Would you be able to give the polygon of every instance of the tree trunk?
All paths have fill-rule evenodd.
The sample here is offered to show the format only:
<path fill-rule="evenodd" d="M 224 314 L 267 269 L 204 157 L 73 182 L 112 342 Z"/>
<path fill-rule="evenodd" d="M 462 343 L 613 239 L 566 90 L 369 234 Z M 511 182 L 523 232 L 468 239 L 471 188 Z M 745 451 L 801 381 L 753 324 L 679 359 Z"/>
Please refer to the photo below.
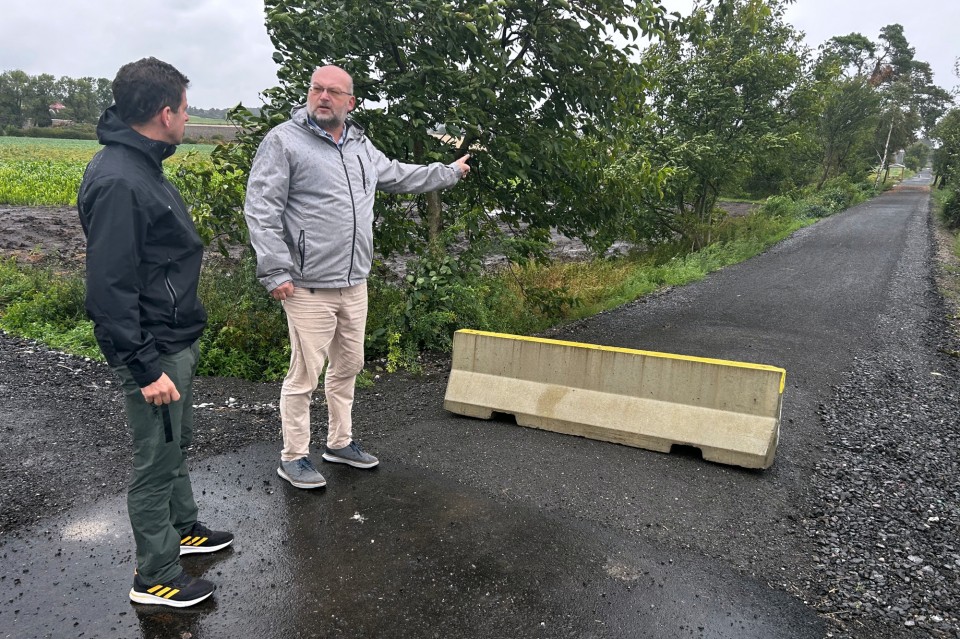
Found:
<path fill-rule="evenodd" d="M 435 191 L 425 194 L 427 235 L 429 243 L 435 248 L 438 243 L 440 233 L 442 229 L 442 212 L 439 193 Z M 414 162 L 421 164 L 425 163 L 425 146 L 422 140 L 416 139 L 414 142 Z"/>
<path fill-rule="evenodd" d="M 877 188 L 880 182 L 880 172 L 883 171 L 887 164 L 888 150 L 893 127 L 893 119 L 891 116 L 891 121 L 886 140 L 880 168 L 878 169 L 878 173 L 874 188 Z M 884 184 L 886 181 L 886 176 L 884 176 Z"/>
<path fill-rule="evenodd" d="M 435 191 L 425 193 L 427 208 L 428 237 L 431 244 L 437 244 L 440 233 L 442 229 L 442 211 L 439 192 Z"/>
<path fill-rule="evenodd" d="M 824 163 L 824 169 L 822 174 L 817 184 L 816 189 L 818 191 L 822 189 L 823 185 L 828 178 L 829 174 L 830 166 L 829 158 Z"/>

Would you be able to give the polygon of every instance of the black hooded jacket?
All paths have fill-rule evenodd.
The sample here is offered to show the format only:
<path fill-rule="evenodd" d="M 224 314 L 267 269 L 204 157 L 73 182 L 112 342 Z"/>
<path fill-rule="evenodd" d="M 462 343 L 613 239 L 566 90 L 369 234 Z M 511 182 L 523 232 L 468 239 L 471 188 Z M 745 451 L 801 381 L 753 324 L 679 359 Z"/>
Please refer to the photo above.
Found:
<path fill-rule="evenodd" d="M 161 377 L 159 354 L 175 353 L 191 345 L 203 333 L 207 315 L 196 294 L 204 247 L 179 192 L 163 175 L 162 161 L 174 153 L 176 146 L 150 139 L 129 128 L 120 118 L 113 106 L 102 114 L 97 129 L 99 141 L 104 145 L 87 166 L 78 195 L 78 211 L 87 242 L 86 269 L 86 312 L 94 323 L 96 339 L 110 366 L 127 366 L 141 388 Z"/>

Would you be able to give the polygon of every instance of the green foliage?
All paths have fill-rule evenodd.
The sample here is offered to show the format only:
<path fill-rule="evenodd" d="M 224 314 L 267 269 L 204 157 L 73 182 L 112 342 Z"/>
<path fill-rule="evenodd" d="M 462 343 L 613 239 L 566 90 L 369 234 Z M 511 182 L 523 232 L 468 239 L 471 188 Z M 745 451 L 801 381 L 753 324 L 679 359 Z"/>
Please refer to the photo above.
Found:
<path fill-rule="evenodd" d="M 248 251 L 239 262 L 229 261 L 209 263 L 202 273 L 199 292 L 208 314 L 208 326 L 201 339 L 201 358 L 198 370 L 200 374 L 236 377 L 253 380 L 280 380 L 286 374 L 290 353 L 286 320 L 279 303 L 272 299 L 255 277 L 255 261 Z"/>
<path fill-rule="evenodd" d="M 104 78 L 84 77 L 80 78 L 62 77 L 58 80 L 49 74 L 31 76 L 20 70 L 11 70 L 0 73 L 0 128 L 11 127 L 20 128 L 31 122 L 34 126 L 47 127 L 52 123 L 50 105 L 60 102 L 65 108 L 52 116 L 61 119 L 69 119 L 79 124 L 95 123 L 100 113 L 112 103 L 111 82 Z"/>
<path fill-rule="evenodd" d="M 483 302 L 489 290 L 482 286 L 480 278 L 482 271 L 479 260 L 464 260 L 448 255 L 437 254 L 424 256 L 415 261 L 406 278 L 408 286 L 405 307 L 400 326 L 404 339 L 419 348 L 442 351 L 449 350 L 453 331 L 465 326 L 487 327 L 486 309 Z"/>
<path fill-rule="evenodd" d="M 236 140 L 211 147 L 209 162 L 194 162 L 181 165 L 174 173 L 172 179 L 189 205 L 198 231 L 205 242 L 216 246 L 222 253 L 226 253 L 228 246 L 247 245 L 248 237 L 243 212 L 246 184 L 252 161 L 260 141 L 269 129 L 283 121 L 284 117 L 266 107 L 256 115 L 239 105 L 227 112 L 228 118 L 243 130 Z"/>
<path fill-rule="evenodd" d="M 0 162 L 0 202 L 15 205 L 76 205 L 76 195 L 83 173 L 84 165 L 80 163 L 45 161 L 14 161 L 12 162 Z"/>
<path fill-rule="evenodd" d="M 927 166 L 930 157 L 931 151 L 930 147 L 926 143 L 918 141 L 910 145 L 905 151 L 903 163 L 909 169 L 916 172 Z"/>
<path fill-rule="evenodd" d="M 419 355 L 424 349 L 449 350 L 452 331 L 463 327 L 527 335 L 625 303 L 663 287 L 687 284 L 718 268 L 751 257 L 810 221 L 800 218 L 802 205 L 787 206 L 788 198 L 771 198 L 764 206 L 765 212 L 722 222 L 713 229 L 714 245 L 692 254 L 683 243 L 658 244 L 654 249 L 622 258 L 548 264 L 534 261 L 486 273 L 469 245 L 455 258 L 432 252 L 411 267 L 409 277 L 399 284 L 379 275 L 371 277 L 366 356 L 386 358 L 387 370 L 419 369 Z M 201 342 L 200 374 L 239 377 L 254 380 L 277 380 L 284 376 L 290 355 L 285 318 L 280 307 L 254 278 L 255 262 L 248 253 L 239 260 L 209 259 L 201 276 L 200 294 L 210 318 Z M 76 354 L 99 358 L 90 323 L 83 314 L 83 280 L 77 273 L 62 268 L 29 266 L 9 260 L 0 263 L 0 328 Z"/>
<path fill-rule="evenodd" d="M 954 108 L 945 114 L 932 131 L 932 135 L 940 144 L 934 153 L 933 164 L 935 183 L 941 188 L 950 187 L 955 189 L 960 187 L 960 108 Z"/>
<path fill-rule="evenodd" d="M 930 131 L 952 101 L 951 94 L 934 84 L 930 64 L 914 59 L 915 50 L 906 39 L 902 25 L 892 24 L 882 27 L 877 43 L 858 33 L 835 37 L 826 43 L 814 71 L 823 101 L 823 110 L 818 134 L 824 145 L 822 181 L 833 175 L 845 174 L 857 180 L 879 162 L 884 180 L 889 170 L 889 160 L 895 149 L 907 148 L 921 131 Z M 922 159 L 911 157 L 911 164 L 923 165 Z M 876 172 L 876 185 L 880 182 L 881 174 Z"/>
<path fill-rule="evenodd" d="M 60 139 L 93 140 L 97 140 L 95 125 L 91 124 L 80 125 L 57 127 L 33 127 L 21 129 L 17 128 L 8 128 L 3 134 L 13 137 L 41 138 Z"/>
<path fill-rule="evenodd" d="M 238 147 L 230 145 L 217 145 L 211 153 L 209 161 L 196 161 L 197 157 L 193 156 L 178 165 L 168 174 L 191 209 L 191 213 L 197 229 L 205 244 L 216 246 L 221 254 L 227 255 L 229 246 L 245 245 L 247 241 L 246 227 L 242 220 L 242 204 L 245 191 L 245 181 L 250 167 L 240 168 L 233 160 Z"/>
<path fill-rule="evenodd" d="M 7 259 L 0 262 L 0 328 L 12 334 L 41 341 L 52 347 L 83 356 L 100 358 L 99 349 L 93 336 L 92 323 L 87 320 L 84 308 L 84 282 L 78 274 L 52 267 L 22 267 L 13 259 Z"/>
<path fill-rule="evenodd" d="M 876 194 L 870 183 L 863 181 L 854 183 L 845 175 L 828 181 L 819 189 L 812 186 L 796 192 L 792 197 L 783 195 L 770 197 L 760 207 L 758 215 L 762 217 L 787 218 L 820 218 L 842 211 L 864 201 Z"/>
<path fill-rule="evenodd" d="M 874 135 L 880 122 L 881 96 L 864 78 L 832 78 L 820 83 L 821 113 L 815 135 L 823 150 L 821 166 L 822 170 L 818 185 L 822 185 L 832 175 L 862 176 L 872 164 L 874 151 L 872 144 Z"/>
<path fill-rule="evenodd" d="M 682 235 L 699 247 L 710 241 L 704 232 L 713 226 L 715 203 L 723 188 L 743 182 L 747 170 L 761 159 L 793 144 L 794 135 L 787 123 L 793 115 L 786 108 L 804 63 L 800 34 L 783 21 L 784 3 L 737 0 L 715 6 L 709 5 L 696 8 L 691 19 L 695 26 L 687 40 L 669 36 L 644 52 L 643 66 L 651 81 L 649 103 L 652 113 L 650 124 L 635 129 L 636 146 L 657 164 L 675 169 L 665 184 L 666 196 L 646 203 L 659 214 L 659 222 L 665 230 Z"/>
<path fill-rule="evenodd" d="M 484 233 L 481 212 L 494 211 L 515 235 L 541 239 L 551 226 L 596 243 L 610 242 L 611 221 L 623 218 L 609 213 L 617 207 L 618 188 L 597 189 L 605 168 L 616 161 L 608 134 L 641 98 L 644 82 L 630 58 L 639 36 L 662 32 L 672 26 L 659 2 L 649 0 L 624 3 L 611 0 L 504 0 L 494 3 L 472 0 L 454 5 L 442 0 L 408 0 L 392 3 L 344 3 L 332 0 L 275 0 L 266 2 L 267 28 L 276 46 L 281 86 L 263 92 L 269 102 L 256 118 L 239 108 L 230 117 L 244 121 L 244 130 L 228 158 L 214 157 L 214 171 L 237 172 L 229 199 L 212 196 L 205 219 L 223 233 L 240 236 L 245 232 L 234 192 L 239 192 L 257 144 L 267 130 L 286 118 L 291 106 L 304 102 L 312 68 L 335 62 L 352 73 L 359 106 L 354 115 L 387 156 L 410 163 L 448 162 L 467 152 L 473 154 L 471 178 L 438 197 L 385 196 L 378 199 L 376 244 L 382 255 L 422 250 L 438 239 L 430 235 L 446 226 L 467 223 L 470 233 Z M 657 171 L 635 174 L 631 181 L 656 190 Z M 608 36 L 617 32 L 626 44 L 615 46 Z M 443 139 L 430 132 L 445 132 Z"/>
<path fill-rule="evenodd" d="M 960 193 L 956 190 L 950 189 L 942 204 L 941 216 L 948 228 L 955 230 L 960 228 Z"/>

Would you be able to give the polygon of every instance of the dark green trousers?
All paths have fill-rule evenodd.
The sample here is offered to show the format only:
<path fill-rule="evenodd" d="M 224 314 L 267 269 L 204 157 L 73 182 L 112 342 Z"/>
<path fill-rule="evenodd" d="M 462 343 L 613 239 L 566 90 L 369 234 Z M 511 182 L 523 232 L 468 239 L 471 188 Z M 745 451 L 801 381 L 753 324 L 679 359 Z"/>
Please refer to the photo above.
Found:
<path fill-rule="evenodd" d="M 194 499 L 186 462 L 186 449 L 191 445 L 193 430 L 192 384 L 198 361 L 199 349 L 198 342 L 175 354 L 161 355 L 161 367 L 176 386 L 181 396 L 177 402 L 159 407 L 146 403 L 139 387 L 125 366 L 113 368 L 123 384 L 127 420 L 132 433 L 134 470 L 128 493 L 128 512 L 135 538 L 138 575 L 148 584 L 166 582 L 181 573 L 179 558 L 181 534 L 187 532 L 197 520 L 197 506 Z"/>

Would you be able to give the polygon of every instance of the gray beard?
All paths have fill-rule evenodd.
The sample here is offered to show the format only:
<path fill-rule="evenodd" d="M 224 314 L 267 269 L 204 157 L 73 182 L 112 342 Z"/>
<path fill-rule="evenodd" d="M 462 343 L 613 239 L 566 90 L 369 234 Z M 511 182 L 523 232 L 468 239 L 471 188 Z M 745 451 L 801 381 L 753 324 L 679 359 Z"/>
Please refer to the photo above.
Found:
<path fill-rule="evenodd" d="M 310 113 L 311 117 L 316 124 L 325 129 L 331 128 L 335 129 L 343 125 L 345 120 L 342 120 L 335 115 L 327 117 L 320 117 L 315 113 Z"/>

